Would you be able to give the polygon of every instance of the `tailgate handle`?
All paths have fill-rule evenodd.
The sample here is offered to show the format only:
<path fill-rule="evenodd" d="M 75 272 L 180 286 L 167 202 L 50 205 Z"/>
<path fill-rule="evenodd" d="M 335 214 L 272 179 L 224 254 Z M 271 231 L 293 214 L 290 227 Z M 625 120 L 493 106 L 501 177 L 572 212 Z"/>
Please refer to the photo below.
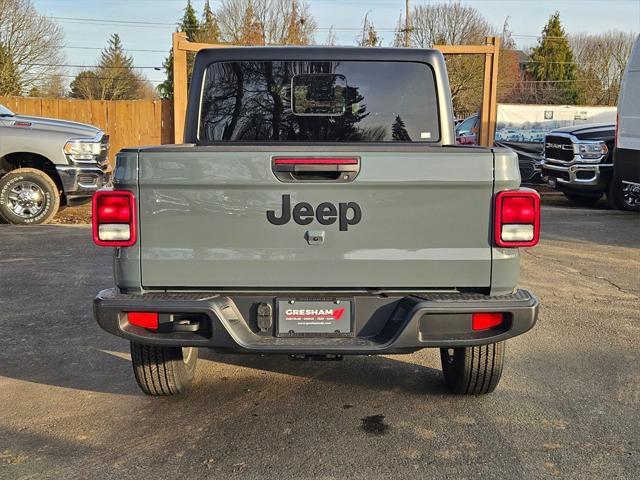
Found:
<path fill-rule="evenodd" d="M 313 181 L 350 182 L 356 177 L 360 170 L 360 161 L 359 157 L 277 157 L 273 159 L 273 169 L 274 173 L 279 180 L 285 182 L 308 181 Z"/>

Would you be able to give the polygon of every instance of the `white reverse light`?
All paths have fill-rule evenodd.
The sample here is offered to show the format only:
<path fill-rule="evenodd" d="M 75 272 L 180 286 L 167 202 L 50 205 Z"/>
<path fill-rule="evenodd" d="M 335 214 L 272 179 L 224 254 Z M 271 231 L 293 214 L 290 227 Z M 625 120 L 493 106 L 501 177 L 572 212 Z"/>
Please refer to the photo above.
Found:
<path fill-rule="evenodd" d="M 506 242 L 525 242 L 532 241 L 534 237 L 534 225 L 528 224 L 502 224 L 501 236 L 502 240 Z"/>

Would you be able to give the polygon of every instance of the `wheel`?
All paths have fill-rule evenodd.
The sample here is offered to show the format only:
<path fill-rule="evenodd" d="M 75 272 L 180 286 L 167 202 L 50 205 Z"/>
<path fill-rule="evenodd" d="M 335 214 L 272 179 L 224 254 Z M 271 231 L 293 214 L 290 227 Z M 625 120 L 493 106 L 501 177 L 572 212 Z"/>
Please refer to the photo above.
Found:
<path fill-rule="evenodd" d="M 39 170 L 31 168 L 20 168 L 9 172 L 0 179 L 0 218 L 7 223 L 21 225 L 43 224 L 48 222 L 57 214 L 60 204 L 60 194 L 54 181 L 45 173 Z"/>
<path fill-rule="evenodd" d="M 611 207 L 616 209 L 640 212 L 640 186 L 636 184 L 623 183 L 618 179 L 612 179 L 607 190 L 607 200 Z"/>
<path fill-rule="evenodd" d="M 586 195 L 571 193 L 563 192 L 566 198 L 572 202 L 579 205 L 589 206 L 594 205 L 599 201 L 602 196 L 601 194 L 597 195 Z"/>
<path fill-rule="evenodd" d="M 495 389 L 500 380 L 503 366 L 505 346 L 504 341 L 493 344 L 463 348 L 444 348 L 440 349 L 444 379 L 448 389 L 453 393 L 458 394 L 473 395 L 490 393 Z"/>
<path fill-rule="evenodd" d="M 194 347 L 185 348 L 177 347 L 158 347 L 131 342 L 131 354 L 133 367 L 136 380 L 140 388 L 145 394 L 155 396 L 166 396 L 183 393 L 189 388 L 193 380 L 196 368 L 198 355 L 198 349 Z"/>

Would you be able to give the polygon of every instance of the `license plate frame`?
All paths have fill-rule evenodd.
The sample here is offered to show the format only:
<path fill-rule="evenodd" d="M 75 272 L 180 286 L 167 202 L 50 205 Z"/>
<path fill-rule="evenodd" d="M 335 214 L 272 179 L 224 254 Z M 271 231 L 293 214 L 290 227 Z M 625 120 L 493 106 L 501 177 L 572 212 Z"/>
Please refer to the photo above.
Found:
<path fill-rule="evenodd" d="M 354 337 L 354 303 L 352 298 L 276 298 L 276 337 Z"/>

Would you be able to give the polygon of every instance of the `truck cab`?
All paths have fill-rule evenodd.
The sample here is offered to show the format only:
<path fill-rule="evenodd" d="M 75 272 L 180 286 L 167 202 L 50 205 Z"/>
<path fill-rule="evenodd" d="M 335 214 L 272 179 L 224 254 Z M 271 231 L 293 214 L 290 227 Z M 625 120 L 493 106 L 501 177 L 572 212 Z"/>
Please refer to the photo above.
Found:
<path fill-rule="evenodd" d="M 519 248 L 535 246 L 539 237 L 539 195 L 521 187 L 517 156 L 506 149 L 456 146 L 450 92 L 443 55 L 435 50 L 375 48 L 255 47 L 202 50 L 197 54 L 190 90 L 184 144 L 122 150 L 118 155 L 112 190 L 98 191 L 93 200 L 94 240 L 99 246 L 114 247 L 115 287 L 98 293 L 93 305 L 96 320 L 103 329 L 130 341 L 135 376 L 141 389 L 152 396 L 184 392 L 194 377 L 198 347 L 236 353 L 282 355 L 298 358 L 340 359 L 345 355 L 411 353 L 423 348 L 440 348 L 445 382 L 454 394 L 481 394 L 493 391 L 501 378 L 505 341 L 534 327 L 539 302 L 530 291 L 518 289 Z"/>

